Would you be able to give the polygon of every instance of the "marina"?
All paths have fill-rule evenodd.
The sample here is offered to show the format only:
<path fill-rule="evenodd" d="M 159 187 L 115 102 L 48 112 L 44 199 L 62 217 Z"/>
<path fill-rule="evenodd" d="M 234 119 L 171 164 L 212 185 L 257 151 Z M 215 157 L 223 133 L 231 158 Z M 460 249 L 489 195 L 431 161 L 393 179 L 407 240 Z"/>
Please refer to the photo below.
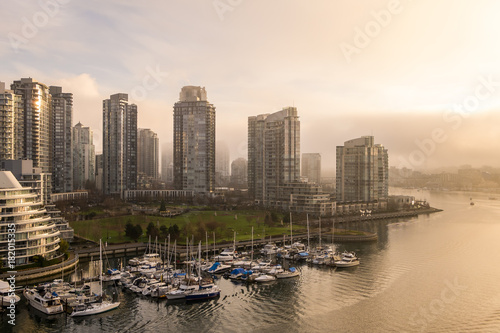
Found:
<path fill-rule="evenodd" d="M 171 300 L 151 297 L 120 289 L 117 298 L 121 306 L 110 312 L 81 318 L 71 317 L 65 313 L 47 316 L 26 305 L 24 297 L 17 306 L 17 332 L 59 332 L 81 332 L 85 326 L 91 330 L 108 332 L 123 331 L 155 332 L 169 330 L 184 332 L 213 330 L 241 332 L 266 331 L 318 331 L 370 331 L 374 332 L 401 331 L 413 332 L 428 331 L 454 332 L 459 331 L 497 331 L 500 327 L 500 320 L 494 315 L 497 310 L 500 291 L 497 282 L 497 268 L 490 265 L 475 265 L 474 269 L 464 269 L 463 263 L 469 262 L 479 252 L 495 255 L 499 249 L 495 237 L 500 231 L 500 203 L 488 199 L 488 195 L 474 194 L 475 206 L 469 205 L 469 194 L 426 192 L 426 197 L 437 207 L 443 208 L 443 212 L 414 218 L 401 218 L 374 222 L 370 230 L 377 230 L 378 242 L 334 243 L 336 252 L 354 251 L 360 259 L 360 265 L 342 269 L 325 265 L 315 265 L 304 262 L 292 262 L 300 276 L 261 283 L 249 283 L 219 276 L 214 282 L 220 289 L 220 296 L 204 301 Z M 446 303 L 440 299 L 442 294 L 454 296 L 452 303 Z M 110 296 L 114 291 L 113 282 L 103 285 Z M 1 325 L 3 333 L 10 330 L 5 315 Z M 118 266 L 119 258 L 110 258 L 110 264 Z M 324 239 L 322 245 L 333 245 Z M 282 260 L 283 268 L 290 261 Z M 311 246 L 320 246 L 316 240 Z"/>

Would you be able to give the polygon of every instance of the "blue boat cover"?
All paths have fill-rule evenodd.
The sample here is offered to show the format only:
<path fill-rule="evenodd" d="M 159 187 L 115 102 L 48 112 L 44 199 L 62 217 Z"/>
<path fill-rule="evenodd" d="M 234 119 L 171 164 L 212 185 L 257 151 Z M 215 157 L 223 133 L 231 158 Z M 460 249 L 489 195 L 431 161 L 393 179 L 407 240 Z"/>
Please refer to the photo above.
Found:
<path fill-rule="evenodd" d="M 174 273 L 173 277 L 174 276 L 175 277 L 186 276 L 186 273 Z"/>
<path fill-rule="evenodd" d="M 308 256 L 308 253 L 306 252 L 300 252 L 299 255 L 302 256 Z"/>
<path fill-rule="evenodd" d="M 245 272 L 245 269 L 241 268 L 237 268 L 233 270 L 232 270 L 230 274 L 233 275 L 241 274 L 245 274 L 246 270 Z"/>
<path fill-rule="evenodd" d="M 216 262 L 211 266 L 213 267 L 210 267 L 208 271 L 210 272 L 214 271 L 221 265 L 220 262 Z"/>
<path fill-rule="evenodd" d="M 289 271 L 293 273 L 297 270 L 296 269 L 295 267 L 291 267 L 290 269 L 289 267 Z"/>

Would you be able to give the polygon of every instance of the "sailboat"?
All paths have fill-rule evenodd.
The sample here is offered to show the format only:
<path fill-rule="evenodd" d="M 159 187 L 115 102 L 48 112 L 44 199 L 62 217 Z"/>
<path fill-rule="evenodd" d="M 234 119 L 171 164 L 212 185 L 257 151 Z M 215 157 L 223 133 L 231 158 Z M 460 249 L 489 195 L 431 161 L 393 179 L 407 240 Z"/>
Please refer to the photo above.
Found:
<path fill-rule="evenodd" d="M 73 317 L 80 316 L 84 316 L 98 314 L 106 312 L 117 308 L 120 304 L 120 302 L 112 302 L 108 300 L 102 299 L 101 302 L 96 303 L 84 304 L 78 304 L 73 308 L 73 312 L 69 315 Z M 99 283 L 100 289 L 100 293 L 101 299 L 103 295 L 102 288 L 102 242 L 100 239 L 100 275 L 99 273 L 100 278 Z"/>
<path fill-rule="evenodd" d="M 190 293 L 186 294 L 185 297 L 186 301 L 202 300 L 215 298 L 220 296 L 220 288 L 213 283 L 208 283 L 204 284 L 202 280 L 199 280 L 199 285 L 198 290 L 195 290 Z M 201 240 L 199 246 L 198 260 L 201 261 Z M 201 277 L 201 272 L 200 267 L 198 264 L 198 277 Z"/>
<path fill-rule="evenodd" d="M 297 260 L 306 260 L 309 258 L 310 246 L 310 234 L 309 223 L 308 214 L 306 215 L 307 225 L 307 248 L 302 250 L 299 250 L 297 254 L 295 254 L 294 259 Z"/>

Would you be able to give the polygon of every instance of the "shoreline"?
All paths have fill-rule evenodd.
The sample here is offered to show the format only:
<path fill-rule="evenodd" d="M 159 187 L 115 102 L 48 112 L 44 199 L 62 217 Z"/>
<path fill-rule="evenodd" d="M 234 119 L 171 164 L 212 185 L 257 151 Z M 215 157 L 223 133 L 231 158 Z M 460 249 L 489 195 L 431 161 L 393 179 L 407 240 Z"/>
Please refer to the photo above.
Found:
<path fill-rule="evenodd" d="M 30 281 L 50 277 L 62 273 L 63 270 L 69 272 L 79 261 L 79 257 L 77 253 L 71 258 L 60 264 L 48 267 L 31 269 L 23 271 L 16 272 L 16 280 L 26 283 Z M 430 207 L 428 209 L 424 209 L 408 211 L 402 211 L 376 214 L 368 216 L 357 216 L 335 217 L 328 219 L 337 223 L 381 220 L 393 218 L 409 217 L 440 212 L 443 210 Z M 334 234 L 334 241 L 339 243 L 346 242 L 370 242 L 377 241 L 378 237 L 377 233 L 361 231 L 363 235 L 350 235 Z M 148 245 L 143 243 L 125 243 L 123 244 L 114 244 L 112 252 L 115 254 L 127 254 L 126 248 L 130 248 L 129 253 L 133 252 L 137 253 L 144 249 Z M 234 243 L 218 243 L 217 248 L 231 247 Z M 248 247 L 248 241 L 239 241 L 237 247 Z M 282 240 L 282 236 L 276 237 L 271 237 L 270 241 L 279 242 Z M 293 237 L 300 240 L 307 235 L 300 234 Z M 10 274 L 1 274 L 0 278 L 6 278 Z M 311 236 L 314 238 L 320 236 L 314 232 Z M 94 249 L 89 249 L 81 252 L 93 252 Z M 323 233 L 326 235 L 331 235 L 331 231 Z M 346 232 L 346 229 L 339 229 L 343 232 Z M 125 251 L 119 251 L 123 247 Z M 180 257 L 182 257 L 182 252 L 180 252 Z"/>

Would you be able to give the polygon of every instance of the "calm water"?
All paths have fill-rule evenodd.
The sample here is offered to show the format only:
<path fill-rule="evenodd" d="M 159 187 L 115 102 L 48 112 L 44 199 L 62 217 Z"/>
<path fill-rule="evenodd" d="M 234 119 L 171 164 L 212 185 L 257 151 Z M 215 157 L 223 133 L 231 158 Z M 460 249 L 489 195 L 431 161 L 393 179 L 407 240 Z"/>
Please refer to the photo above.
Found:
<path fill-rule="evenodd" d="M 487 200 L 494 195 L 444 192 L 415 192 L 404 192 L 428 200 L 433 207 L 443 208 L 443 212 L 411 219 L 370 222 L 358 225 L 359 228 L 379 232 L 379 242 L 337 245 L 342 249 L 355 250 L 361 258 L 360 266 L 345 270 L 322 267 L 300 266 L 303 274 L 298 279 L 279 281 L 264 285 L 240 285 L 223 279 L 219 280 L 222 292 L 219 300 L 188 305 L 148 299 L 125 293 L 118 295 L 123 304 L 115 311 L 94 317 L 74 319 L 64 314 L 54 318 L 47 318 L 23 305 L 18 305 L 16 332 L 215 332 L 441 332 L 500 332 L 500 200 Z M 0 327 L 1 332 L 11 331 L 4 314 Z M 468 205 L 472 195 L 476 206 Z"/>

